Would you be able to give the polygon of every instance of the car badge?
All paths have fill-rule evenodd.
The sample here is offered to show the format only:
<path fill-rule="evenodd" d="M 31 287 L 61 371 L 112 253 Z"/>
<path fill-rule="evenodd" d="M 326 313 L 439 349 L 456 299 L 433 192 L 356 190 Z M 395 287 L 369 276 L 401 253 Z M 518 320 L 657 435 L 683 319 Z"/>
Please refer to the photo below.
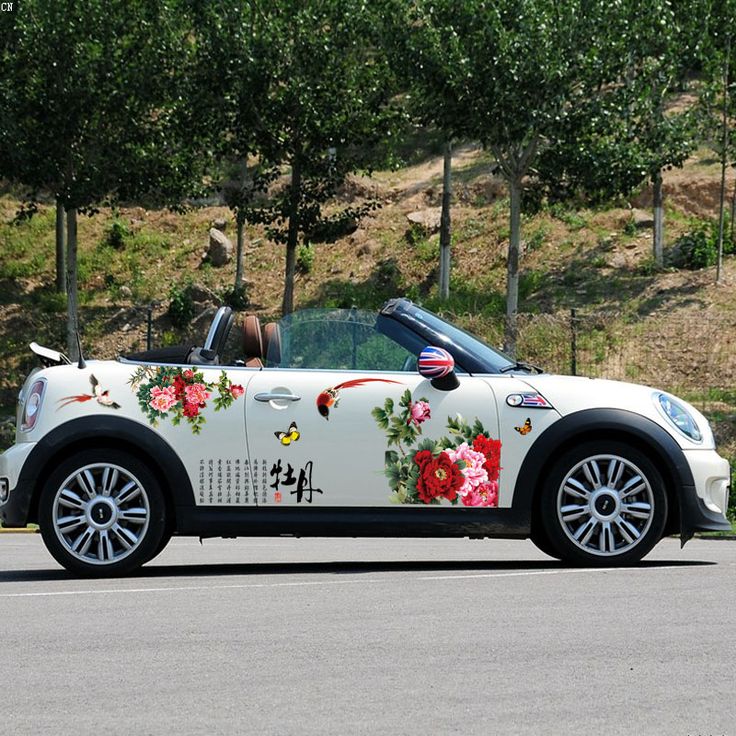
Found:
<path fill-rule="evenodd" d="M 519 393 L 511 394 L 506 397 L 506 402 L 509 406 L 517 408 L 529 408 L 552 409 L 551 405 L 541 394 L 534 392 L 528 392 L 524 393 Z"/>

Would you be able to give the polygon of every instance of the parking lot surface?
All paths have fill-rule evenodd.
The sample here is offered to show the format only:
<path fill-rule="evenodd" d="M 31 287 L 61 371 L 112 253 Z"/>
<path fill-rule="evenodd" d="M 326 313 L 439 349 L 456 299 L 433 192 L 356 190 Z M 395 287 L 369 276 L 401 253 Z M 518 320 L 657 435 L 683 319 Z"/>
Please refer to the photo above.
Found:
<path fill-rule="evenodd" d="M 51 559 L 38 535 L 0 535 L 0 682 L 2 686 L 0 733 L 271 734 L 736 734 L 736 698 L 733 693 L 736 662 L 736 541 L 694 540 L 681 550 L 677 539 L 664 539 L 638 568 L 600 570 L 565 568 L 524 541 L 303 539 L 173 540 L 163 554 L 134 577 L 105 580 L 75 580 Z"/>

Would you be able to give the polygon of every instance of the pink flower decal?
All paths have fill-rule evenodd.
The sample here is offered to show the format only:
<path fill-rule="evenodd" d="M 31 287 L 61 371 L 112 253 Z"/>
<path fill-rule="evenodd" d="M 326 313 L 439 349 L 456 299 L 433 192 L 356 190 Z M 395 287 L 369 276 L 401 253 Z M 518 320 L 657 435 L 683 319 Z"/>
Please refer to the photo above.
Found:
<path fill-rule="evenodd" d="M 198 405 L 203 405 L 210 396 L 210 392 L 207 391 L 207 386 L 203 383 L 195 383 L 185 387 L 186 403 Z"/>
<path fill-rule="evenodd" d="M 177 401 L 174 386 L 166 386 L 162 388 L 155 385 L 150 391 L 151 398 L 149 405 L 155 410 L 163 413 L 168 411 Z"/>
<path fill-rule="evenodd" d="M 431 418 L 429 403 L 419 399 L 418 401 L 410 403 L 409 408 L 409 417 L 406 424 L 414 424 L 418 426 L 427 420 Z"/>
<path fill-rule="evenodd" d="M 467 442 L 463 442 L 454 450 L 447 450 L 448 454 L 453 462 L 464 461 L 465 467 L 461 469 L 464 478 L 464 483 L 458 490 L 458 494 L 462 497 L 474 492 L 483 484 L 489 481 L 488 474 L 484 466 L 486 459 L 482 453 L 470 448 Z"/>
<path fill-rule="evenodd" d="M 236 399 L 244 394 L 244 388 L 240 385 L 234 384 L 229 388 L 233 398 Z"/>
<path fill-rule="evenodd" d="M 480 484 L 477 488 L 473 490 L 461 497 L 464 506 L 473 506 L 498 507 L 498 481 L 491 481 L 489 482 Z"/>

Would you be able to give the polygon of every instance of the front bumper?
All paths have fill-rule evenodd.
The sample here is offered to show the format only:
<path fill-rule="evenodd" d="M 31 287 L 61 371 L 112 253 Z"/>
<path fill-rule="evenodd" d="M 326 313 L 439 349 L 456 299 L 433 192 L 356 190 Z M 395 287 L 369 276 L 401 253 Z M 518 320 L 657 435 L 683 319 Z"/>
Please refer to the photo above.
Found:
<path fill-rule="evenodd" d="M 21 443 L 13 446 L 0 455 L 0 491 L 7 487 L 7 494 L 0 492 L 0 519 L 6 527 L 25 527 L 28 521 L 32 492 L 32 488 L 20 478 L 25 464 L 36 443 Z M 27 472 L 23 475 L 28 476 Z"/>
<path fill-rule="evenodd" d="M 683 545 L 697 531 L 731 531 L 731 525 L 726 516 L 729 498 L 730 468 L 728 461 L 720 457 L 715 450 L 683 450 L 695 484 L 690 488 L 683 488 L 680 498 L 681 538 Z"/>

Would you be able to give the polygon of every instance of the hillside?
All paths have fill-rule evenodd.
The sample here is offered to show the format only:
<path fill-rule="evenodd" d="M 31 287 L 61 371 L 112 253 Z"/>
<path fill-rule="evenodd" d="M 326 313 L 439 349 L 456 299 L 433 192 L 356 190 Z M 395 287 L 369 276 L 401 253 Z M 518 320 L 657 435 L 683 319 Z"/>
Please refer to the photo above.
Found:
<path fill-rule="evenodd" d="M 733 449 L 736 364 L 733 336 L 736 328 L 736 262 L 728 256 L 722 283 L 714 285 L 714 269 L 653 271 L 647 191 L 616 207 L 575 210 L 551 207 L 524 218 L 520 311 L 533 315 L 521 319 L 520 355 L 539 361 L 550 370 L 567 371 L 570 366 L 570 308 L 579 310 L 578 372 L 635 380 L 679 390 L 714 414 L 722 442 Z M 487 153 L 469 144 L 456 152 L 454 163 L 452 297 L 446 305 L 436 299 L 438 236 L 410 228 L 406 214 L 440 206 L 442 157 L 427 154 L 412 166 L 349 181 L 340 197 L 346 202 L 376 197 L 383 205 L 352 234 L 331 243 L 315 243 L 312 269 L 297 276 L 296 307 L 315 305 L 376 307 L 388 296 L 406 295 L 456 319 L 463 326 L 497 344 L 501 338 L 508 208 L 503 182 L 491 175 Z M 235 240 L 233 217 L 225 207 L 203 207 L 181 215 L 126 206 L 115 213 L 103 208 L 93 216 L 79 219 L 81 321 L 86 352 L 102 358 L 145 346 L 146 306 L 154 303 L 154 343 L 172 343 L 181 338 L 165 314 L 172 286 L 195 282 L 220 293 L 233 281 L 234 265 L 217 268 L 201 262 L 211 222 L 224 217 L 227 235 Z M 11 224 L 20 202 L 8 191 L 0 197 L 0 403 L 9 408 L 31 360 L 26 344 L 34 339 L 56 347 L 63 347 L 64 300 L 52 290 L 54 259 L 54 211 L 48 205 L 27 223 Z M 717 215 L 718 165 L 702 150 L 682 169 L 665 175 L 666 239 L 670 246 L 698 220 Z M 283 247 L 269 242 L 257 228 L 250 228 L 244 263 L 250 309 L 268 317 L 278 317 L 283 279 Z M 208 325 L 206 317 L 194 321 L 189 333 L 203 335 Z M 114 247 L 109 234 L 113 225 L 122 236 Z"/>

